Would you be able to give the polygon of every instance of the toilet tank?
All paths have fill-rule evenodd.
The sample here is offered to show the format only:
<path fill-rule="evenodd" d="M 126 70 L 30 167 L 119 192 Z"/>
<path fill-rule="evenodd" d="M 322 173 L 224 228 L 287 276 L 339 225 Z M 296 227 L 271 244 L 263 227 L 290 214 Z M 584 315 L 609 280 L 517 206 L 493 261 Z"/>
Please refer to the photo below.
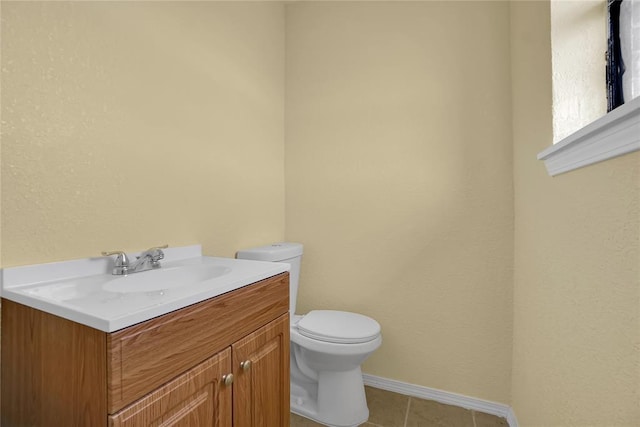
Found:
<path fill-rule="evenodd" d="M 259 247 L 241 250 L 236 253 L 236 258 L 241 259 L 276 262 L 282 262 L 290 264 L 290 314 L 292 317 L 295 313 L 297 294 L 299 283 L 299 279 L 301 260 L 303 252 L 303 245 L 299 243 L 295 243 L 281 242 Z"/>

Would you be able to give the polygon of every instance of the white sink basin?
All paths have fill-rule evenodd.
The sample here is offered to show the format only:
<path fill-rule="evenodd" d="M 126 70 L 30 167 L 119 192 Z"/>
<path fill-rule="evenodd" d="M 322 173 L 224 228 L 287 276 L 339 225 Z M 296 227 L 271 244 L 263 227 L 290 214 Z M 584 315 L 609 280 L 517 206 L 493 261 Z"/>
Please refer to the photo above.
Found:
<path fill-rule="evenodd" d="M 113 259 L 106 258 L 74 260 L 55 263 L 2 269 L 2 297 L 107 332 L 112 332 L 132 325 L 234 290 L 289 270 L 289 264 L 202 256 L 200 246 L 165 249 L 165 257 L 160 268 L 131 274 L 126 276 L 115 276 L 110 273 L 113 267 Z"/>
<path fill-rule="evenodd" d="M 150 270 L 125 276 L 115 276 L 101 287 L 104 290 L 110 292 L 126 293 L 159 291 L 186 286 L 190 286 L 208 280 L 222 276 L 231 272 L 231 268 L 225 266 L 201 264 L 201 265 L 184 266 L 169 268 L 161 268 L 157 270 Z"/>

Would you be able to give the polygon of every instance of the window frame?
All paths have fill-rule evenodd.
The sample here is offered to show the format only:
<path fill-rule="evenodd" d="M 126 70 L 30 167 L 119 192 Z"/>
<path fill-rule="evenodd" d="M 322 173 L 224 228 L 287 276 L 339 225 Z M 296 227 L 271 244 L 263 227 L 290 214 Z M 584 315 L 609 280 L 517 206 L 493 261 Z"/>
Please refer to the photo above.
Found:
<path fill-rule="evenodd" d="M 608 37 L 606 59 L 607 114 L 544 150 L 538 154 L 537 158 L 544 161 L 549 175 L 553 176 L 636 151 L 640 149 L 640 96 L 630 100 L 625 103 L 622 85 L 622 77 L 625 72 L 625 67 L 620 48 L 620 8 L 623 0 L 606 0 L 608 27 Z M 631 98 L 632 94 L 628 94 L 627 99 Z"/>
<path fill-rule="evenodd" d="M 537 158 L 544 161 L 549 175 L 554 176 L 629 153 L 640 150 L 640 97 L 636 97 L 576 132 L 544 150 L 538 154 Z"/>

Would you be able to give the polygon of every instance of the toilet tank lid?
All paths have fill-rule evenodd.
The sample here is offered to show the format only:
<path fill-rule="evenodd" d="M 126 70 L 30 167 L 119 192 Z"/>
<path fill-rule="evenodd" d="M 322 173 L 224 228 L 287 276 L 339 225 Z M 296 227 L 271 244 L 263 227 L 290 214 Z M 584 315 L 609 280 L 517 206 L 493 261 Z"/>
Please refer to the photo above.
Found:
<path fill-rule="evenodd" d="M 265 261 L 281 261 L 303 255 L 303 245 L 299 243 L 283 242 L 279 243 L 274 243 L 269 245 L 251 248 L 238 251 L 236 257 L 239 259 L 245 259 Z"/>

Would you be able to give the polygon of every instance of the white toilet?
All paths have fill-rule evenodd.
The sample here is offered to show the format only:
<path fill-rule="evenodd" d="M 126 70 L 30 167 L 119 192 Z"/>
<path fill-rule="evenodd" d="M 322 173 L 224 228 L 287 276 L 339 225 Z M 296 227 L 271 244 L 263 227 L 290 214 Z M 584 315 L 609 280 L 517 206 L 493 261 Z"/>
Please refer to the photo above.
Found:
<path fill-rule="evenodd" d="M 290 276 L 290 309 L 291 323 L 290 327 L 291 349 L 291 411 L 297 414 L 323 424 L 335 427 L 355 427 L 367 421 L 369 415 L 360 366 L 365 359 L 380 346 L 382 341 L 380 325 L 373 319 L 356 313 L 328 310 L 314 310 L 305 315 L 295 315 L 296 302 L 303 245 L 296 243 L 277 243 L 271 245 L 243 250 L 237 253 L 236 258 L 287 263 L 291 265 Z"/>

